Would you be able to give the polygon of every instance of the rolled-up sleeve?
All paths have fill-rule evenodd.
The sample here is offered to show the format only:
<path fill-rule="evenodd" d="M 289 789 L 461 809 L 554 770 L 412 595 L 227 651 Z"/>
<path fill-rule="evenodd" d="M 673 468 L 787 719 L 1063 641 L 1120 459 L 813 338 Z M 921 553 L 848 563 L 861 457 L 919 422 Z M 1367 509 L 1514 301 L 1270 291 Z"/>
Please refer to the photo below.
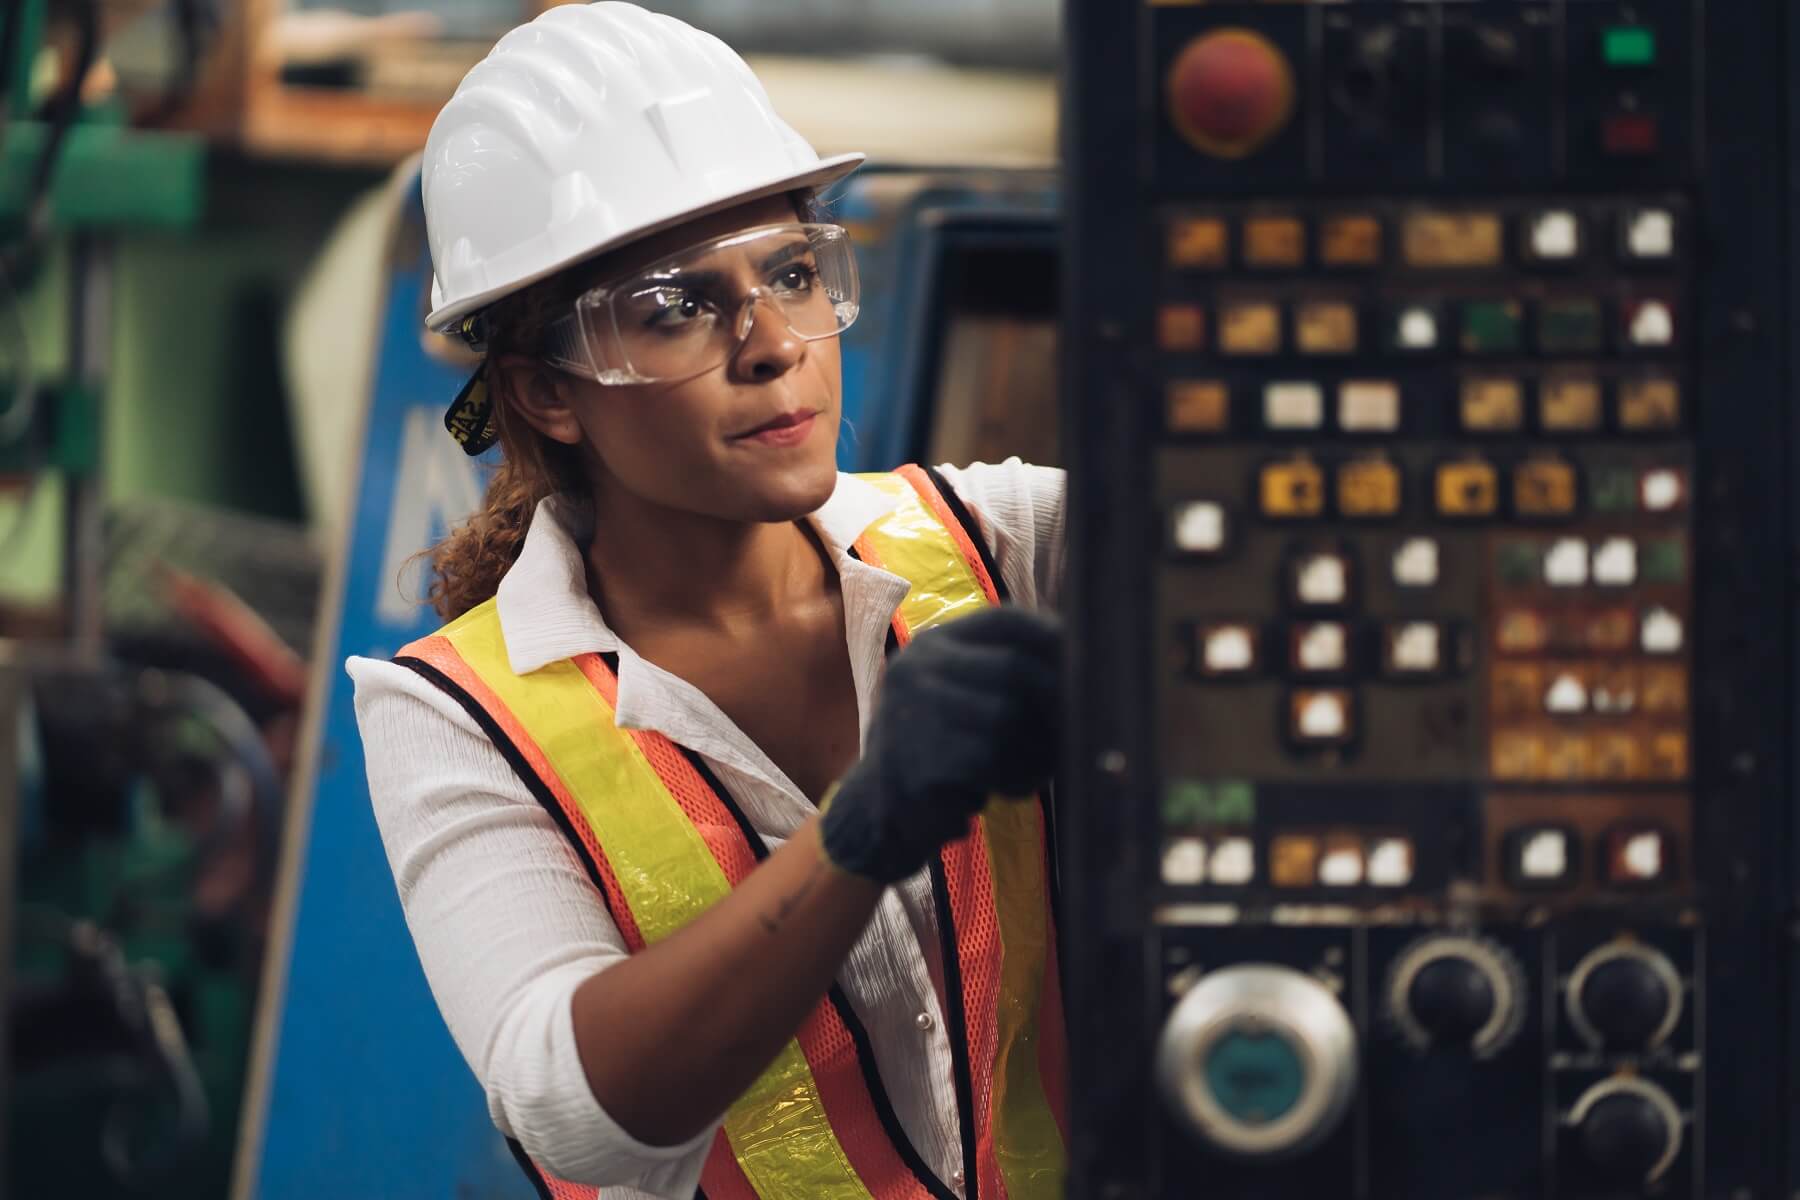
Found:
<path fill-rule="evenodd" d="M 475 721 L 454 700 L 412 671 L 394 664 L 353 657 L 345 666 L 355 683 L 355 708 L 366 756 L 371 800 L 406 918 L 429 984 L 454 1040 L 484 1089 L 492 1119 L 502 1133 L 518 1140 L 534 1161 L 564 1180 L 662 1197 L 693 1196 L 715 1128 L 681 1145 L 662 1147 L 640 1143 L 609 1116 L 590 1091 L 578 1056 L 572 1014 L 573 993 L 586 979 L 626 958 L 629 949 L 575 852 Z"/>

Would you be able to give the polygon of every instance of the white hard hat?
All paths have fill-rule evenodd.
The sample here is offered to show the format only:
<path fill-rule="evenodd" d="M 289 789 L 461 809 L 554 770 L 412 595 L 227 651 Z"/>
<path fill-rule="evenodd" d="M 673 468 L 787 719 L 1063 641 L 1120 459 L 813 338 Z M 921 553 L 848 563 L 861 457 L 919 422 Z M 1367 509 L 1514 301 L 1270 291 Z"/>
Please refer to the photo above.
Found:
<path fill-rule="evenodd" d="M 691 218 L 769 195 L 827 184 L 852 172 L 865 158 L 856 152 L 825 159 L 779 117 L 748 65 L 722 41 L 675 18 L 615 0 L 555 7 L 507 34 L 463 80 L 432 126 L 424 154 L 421 185 L 434 277 L 429 328 L 446 332 L 490 303 L 578 261 Z"/>

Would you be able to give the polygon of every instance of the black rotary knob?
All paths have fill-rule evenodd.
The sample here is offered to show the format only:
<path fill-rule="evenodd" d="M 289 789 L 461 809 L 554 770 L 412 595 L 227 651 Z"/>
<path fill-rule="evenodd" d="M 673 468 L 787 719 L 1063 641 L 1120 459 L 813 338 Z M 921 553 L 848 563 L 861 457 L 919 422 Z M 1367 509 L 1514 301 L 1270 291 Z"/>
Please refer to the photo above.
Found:
<path fill-rule="evenodd" d="M 1495 990 L 1487 975 L 1473 962 L 1466 958 L 1445 956 L 1437 958 L 1420 968 L 1407 993 L 1408 1006 L 1415 1020 L 1430 1036 L 1434 1043 L 1467 1044 L 1487 1025 L 1494 1015 L 1496 1001 Z"/>
<path fill-rule="evenodd" d="M 1632 1187 L 1655 1180 L 1665 1172 L 1679 1151 L 1681 1136 L 1679 1113 L 1662 1089 L 1638 1079 L 1618 1079 L 1596 1085 L 1576 1105 L 1580 1147 L 1591 1166 L 1609 1181 Z"/>
<path fill-rule="evenodd" d="M 1486 938 L 1456 934 L 1431 934 L 1402 949 L 1389 970 L 1387 985 L 1387 1009 L 1393 1028 L 1416 1048 L 1461 1049 L 1486 1058 L 1509 1044 L 1521 1025 L 1525 987 L 1520 969 L 1510 953 Z"/>
<path fill-rule="evenodd" d="M 1570 979 L 1570 1023 L 1591 1044 L 1613 1050 L 1638 1050 L 1656 1047 L 1671 1034 L 1679 1018 L 1682 1002 L 1682 983 L 1672 964 L 1657 950 L 1634 942 L 1618 941 L 1598 948 L 1579 962 Z"/>

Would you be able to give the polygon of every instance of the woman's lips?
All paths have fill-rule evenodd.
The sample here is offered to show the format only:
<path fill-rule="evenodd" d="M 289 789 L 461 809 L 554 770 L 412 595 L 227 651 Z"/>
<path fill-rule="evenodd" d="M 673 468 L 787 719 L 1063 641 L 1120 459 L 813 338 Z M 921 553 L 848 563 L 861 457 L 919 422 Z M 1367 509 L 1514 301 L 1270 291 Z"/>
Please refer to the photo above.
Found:
<path fill-rule="evenodd" d="M 817 414 L 811 411 L 800 411 L 781 415 L 742 434 L 734 436 L 731 440 L 738 442 L 746 442 L 775 447 L 783 447 L 796 445 L 805 440 L 811 433 Z"/>

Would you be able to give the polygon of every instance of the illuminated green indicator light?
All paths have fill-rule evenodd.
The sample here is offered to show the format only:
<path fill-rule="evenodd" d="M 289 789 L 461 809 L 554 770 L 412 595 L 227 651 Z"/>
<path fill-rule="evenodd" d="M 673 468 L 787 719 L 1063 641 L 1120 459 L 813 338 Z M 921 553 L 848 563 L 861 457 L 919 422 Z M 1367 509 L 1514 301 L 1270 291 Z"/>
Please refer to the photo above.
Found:
<path fill-rule="evenodd" d="M 1232 1118 L 1247 1125 L 1260 1126 L 1279 1120 L 1298 1104 L 1305 1084 L 1305 1066 L 1291 1042 L 1279 1033 L 1256 1030 L 1231 1030 L 1217 1041 L 1203 1063 L 1206 1085 L 1221 1108 Z"/>
<path fill-rule="evenodd" d="M 1225 826 L 1248 826 L 1254 822 L 1256 805 L 1254 787 L 1246 781 L 1231 780 L 1206 782 L 1188 779 L 1171 781 L 1166 791 L 1162 808 L 1165 828 L 1172 829 Z"/>
<path fill-rule="evenodd" d="M 1656 60 L 1656 44 L 1653 30 L 1642 27 L 1613 27 L 1603 33 L 1603 56 L 1607 65 L 1613 67 L 1644 67 L 1653 65 Z"/>

